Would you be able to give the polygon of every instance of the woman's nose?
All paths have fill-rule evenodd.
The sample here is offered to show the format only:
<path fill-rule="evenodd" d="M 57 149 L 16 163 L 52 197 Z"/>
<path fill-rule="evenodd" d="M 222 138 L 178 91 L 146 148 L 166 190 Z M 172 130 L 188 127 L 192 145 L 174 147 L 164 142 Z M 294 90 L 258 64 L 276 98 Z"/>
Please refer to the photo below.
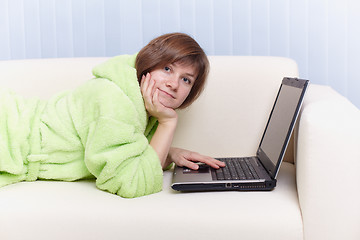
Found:
<path fill-rule="evenodd" d="M 177 80 L 178 78 L 174 76 L 173 76 L 169 78 L 166 83 L 167 86 L 173 89 L 177 89 L 178 87 L 178 80 Z"/>

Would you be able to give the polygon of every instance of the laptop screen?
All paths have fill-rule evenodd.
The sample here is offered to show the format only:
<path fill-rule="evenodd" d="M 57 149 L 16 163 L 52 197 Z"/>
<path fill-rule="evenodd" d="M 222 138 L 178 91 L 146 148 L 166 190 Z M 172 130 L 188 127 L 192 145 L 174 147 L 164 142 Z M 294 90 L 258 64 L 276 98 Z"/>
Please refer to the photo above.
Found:
<path fill-rule="evenodd" d="M 293 78 L 284 78 L 279 91 L 274 105 L 258 150 L 258 155 L 271 177 L 276 178 L 279 166 L 282 160 L 294 126 L 303 98 L 308 82 L 308 80 L 305 80 Z"/>

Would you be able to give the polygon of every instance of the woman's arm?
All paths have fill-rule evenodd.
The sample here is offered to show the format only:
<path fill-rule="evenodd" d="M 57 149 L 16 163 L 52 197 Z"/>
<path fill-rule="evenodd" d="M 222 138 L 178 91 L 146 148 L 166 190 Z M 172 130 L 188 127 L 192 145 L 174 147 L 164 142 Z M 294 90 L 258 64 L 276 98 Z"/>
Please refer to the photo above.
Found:
<path fill-rule="evenodd" d="M 167 161 L 168 154 L 170 150 L 171 145 L 176 127 L 176 123 L 168 122 L 170 123 L 163 124 L 159 123 L 159 124 L 156 131 L 153 136 L 150 142 L 150 144 L 158 154 L 162 168 L 165 169 L 170 163 L 172 163 Z"/>
<path fill-rule="evenodd" d="M 159 90 L 154 88 L 155 84 L 155 80 L 151 78 L 150 72 L 145 76 L 143 76 L 141 83 L 141 89 L 146 109 L 150 115 L 156 117 L 159 123 L 157 128 L 150 142 L 150 144 L 157 153 L 162 167 L 164 168 L 168 166 L 167 162 L 167 158 L 172 142 L 174 134 L 176 129 L 178 116 L 175 110 L 166 107 L 159 102 Z"/>

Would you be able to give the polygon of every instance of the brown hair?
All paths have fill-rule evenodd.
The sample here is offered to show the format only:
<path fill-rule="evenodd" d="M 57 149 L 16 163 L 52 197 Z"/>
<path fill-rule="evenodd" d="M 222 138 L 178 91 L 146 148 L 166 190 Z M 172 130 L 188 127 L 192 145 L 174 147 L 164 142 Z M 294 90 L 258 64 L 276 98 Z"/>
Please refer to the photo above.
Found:
<path fill-rule="evenodd" d="M 179 108 L 184 108 L 188 106 L 196 100 L 204 89 L 205 83 L 209 70 L 209 62 L 206 55 L 203 50 L 195 40 L 188 35 L 183 33 L 169 33 L 158 37 L 149 42 L 146 46 L 141 49 L 136 58 L 135 67 L 137 70 L 137 76 L 139 84 L 143 75 L 154 70 L 165 67 L 168 64 L 179 63 L 193 66 L 197 72 L 197 77 L 188 96 Z"/>

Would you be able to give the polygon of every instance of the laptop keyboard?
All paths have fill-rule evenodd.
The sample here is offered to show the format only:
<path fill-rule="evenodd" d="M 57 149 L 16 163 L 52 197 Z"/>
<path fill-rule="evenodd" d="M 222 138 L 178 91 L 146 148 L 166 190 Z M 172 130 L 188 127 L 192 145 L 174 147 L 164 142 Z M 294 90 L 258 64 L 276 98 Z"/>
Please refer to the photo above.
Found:
<path fill-rule="evenodd" d="M 222 168 L 216 169 L 214 169 L 215 174 L 213 174 L 213 178 L 216 178 L 213 180 L 240 180 L 259 179 L 259 177 L 254 168 L 251 164 L 250 161 L 251 158 L 221 158 L 217 160 L 219 160 L 225 162 L 226 166 Z"/>

